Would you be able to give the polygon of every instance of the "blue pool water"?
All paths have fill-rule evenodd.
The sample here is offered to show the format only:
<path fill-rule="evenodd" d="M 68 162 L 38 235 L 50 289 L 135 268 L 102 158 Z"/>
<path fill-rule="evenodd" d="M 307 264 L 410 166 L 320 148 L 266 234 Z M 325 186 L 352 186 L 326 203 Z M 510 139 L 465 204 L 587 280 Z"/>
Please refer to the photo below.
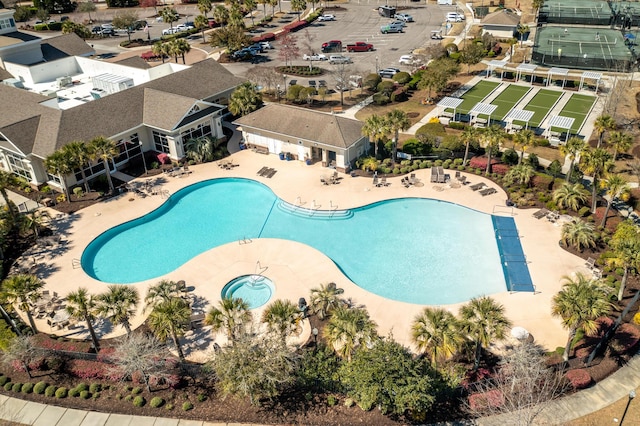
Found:
<path fill-rule="evenodd" d="M 235 278 L 224 286 L 221 292 L 221 298 L 240 298 L 248 304 L 250 309 L 255 309 L 264 305 L 270 300 L 274 291 L 274 286 L 271 280 L 261 275 L 246 275 Z"/>
<path fill-rule="evenodd" d="M 110 229 L 91 242 L 82 255 L 82 267 L 89 275 L 103 282 L 125 284 L 156 278 L 173 271 L 194 257 L 212 248 L 242 239 L 273 238 L 292 240 L 314 247 L 330 258 L 350 280 L 366 290 L 392 300 L 431 305 L 463 302 L 474 297 L 506 291 L 507 285 L 493 223 L 492 216 L 454 204 L 430 199 L 412 198 L 385 201 L 345 211 L 313 213 L 284 203 L 267 187 L 250 179 L 226 178 L 200 182 L 179 191 L 156 210 L 140 218 Z M 318 276 L 316 285 L 326 281 L 326 277 Z"/>

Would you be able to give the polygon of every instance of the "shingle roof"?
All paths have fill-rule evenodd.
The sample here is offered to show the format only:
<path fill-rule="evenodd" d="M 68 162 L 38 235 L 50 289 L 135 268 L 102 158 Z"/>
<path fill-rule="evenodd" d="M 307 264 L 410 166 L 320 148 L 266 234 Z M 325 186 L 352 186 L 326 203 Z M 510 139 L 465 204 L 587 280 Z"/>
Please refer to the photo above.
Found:
<path fill-rule="evenodd" d="M 135 128 L 144 123 L 147 116 L 156 124 L 169 128 L 175 126 L 188 111 L 196 100 L 212 97 L 229 90 L 245 81 L 236 77 L 212 59 L 201 62 L 189 68 L 149 82 L 67 110 L 61 110 L 40 105 L 47 97 L 24 90 L 0 84 L 0 98 L 3 102 L 0 112 L 0 131 L 4 132 L 4 128 L 11 126 L 12 135 L 22 129 L 23 134 L 20 138 L 21 149 L 26 149 L 25 154 L 32 153 L 37 156 L 44 158 L 73 140 L 90 140 L 98 136 L 109 137 Z M 34 140 L 29 141 L 29 135 L 35 135 L 28 127 L 37 121 L 38 125 Z M 157 101 L 152 105 L 146 101 L 147 95 Z M 28 120 L 38 116 L 38 121 Z"/>
<path fill-rule="evenodd" d="M 483 25 L 504 26 L 517 26 L 520 21 L 520 17 L 516 14 L 506 10 L 507 9 L 503 9 L 489 14 L 484 17 L 481 22 Z"/>
<path fill-rule="evenodd" d="M 4 69 L 2 68 L 0 68 L 0 81 L 8 79 L 13 78 L 13 75 Z"/>
<path fill-rule="evenodd" d="M 285 137 L 290 137 L 292 142 L 299 139 L 320 143 L 341 148 L 347 148 L 363 137 L 362 132 L 363 122 L 330 114 L 319 112 L 297 107 L 287 106 L 279 104 L 270 104 L 254 112 L 238 119 L 233 123 L 241 126 L 245 129 L 251 129 L 262 130 L 280 134 Z"/>
<path fill-rule="evenodd" d="M 0 47 L 3 47 L 18 44 L 24 42 L 38 40 L 41 38 L 30 34 L 17 31 L 13 32 L 5 33 L 0 36 Z"/>
<path fill-rule="evenodd" d="M 41 49 L 43 56 L 46 61 L 51 61 L 70 56 L 87 56 L 95 54 L 95 50 L 77 35 L 74 33 L 69 33 L 43 40 L 41 44 Z"/>
<path fill-rule="evenodd" d="M 151 65 L 139 56 L 134 56 L 120 60 L 114 61 L 114 63 L 134 68 L 143 69 L 147 69 L 151 68 Z"/>

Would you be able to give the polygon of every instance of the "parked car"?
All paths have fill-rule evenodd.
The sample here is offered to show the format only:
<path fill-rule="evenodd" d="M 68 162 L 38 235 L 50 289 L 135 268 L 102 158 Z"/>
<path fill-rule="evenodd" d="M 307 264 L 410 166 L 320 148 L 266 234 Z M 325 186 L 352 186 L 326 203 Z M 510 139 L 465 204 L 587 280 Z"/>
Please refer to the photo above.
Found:
<path fill-rule="evenodd" d="M 373 44 L 362 42 L 357 42 L 353 44 L 348 44 L 345 49 L 349 52 L 366 52 L 375 50 Z"/>
<path fill-rule="evenodd" d="M 390 33 L 401 33 L 404 31 L 402 25 L 396 25 L 389 24 L 385 25 L 382 25 L 380 29 L 381 33 L 385 34 Z"/>
<path fill-rule="evenodd" d="M 265 50 L 274 49 L 273 45 L 268 41 L 263 41 L 259 43 L 261 46 L 263 50 Z"/>
<path fill-rule="evenodd" d="M 181 32 L 191 30 L 189 29 L 194 29 L 194 26 L 189 25 L 185 24 L 180 24 L 175 27 L 176 32 Z"/>
<path fill-rule="evenodd" d="M 315 54 L 315 53 L 310 55 L 304 54 L 303 56 L 303 60 L 314 61 L 325 61 L 328 59 L 326 55 L 322 54 Z"/>
<path fill-rule="evenodd" d="M 134 31 L 136 31 L 144 29 L 147 25 L 147 21 L 145 20 L 137 20 L 139 21 L 135 21 L 131 28 Z"/>
<path fill-rule="evenodd" d="M 175 34 L 179 32 L 180 31 L 175 28 L 168 28 L 162 30 L 162 35 L 170 35 Z"/>
<path fill-rule="evenodd" d="M 406 27 L 407 24 L 403 21 L 399 20 L 395 20 L 391 22 L 390 25 L 395 25 L 403 27 L 403 28 Z"/>
<path fill-rule="evenodd" d="M 335 16 L 332 14 L 325 14 L 318 17 L 318 21 L 335 21 Z"/>
<path fill-rule="evenodd" d="M 380 77 L 385 78 L 391 78 L 396 74 L 400 72 L 400 70 L 396 68 L 386 68 L 379 71 L 379 73 Z"/>
<path fill-rule="evenodd" d="M 460 13 L 454 12 L 448 12 L 446 16 L 446 21 L 449 22 L 461 22 L 465 19 L 465 15 Z"/>
<path fill-rule="evenodd" d="M 411 55 L 402 55 L 399 60 L 399 63 L 402 65 L 413 65 L 420 62 L 421 61 L 419 61 Z"/>
<path fill-rule="evenodd" d="M 331 40 L 331 41 L 323 43 L 322 46 L 322 52 L 325 53 L 338 52 L 342 52 L 342 42 L 339 40 Z"/>
<path fill-rule="evenodd" d="M 441 30 L 432 30 L 431 33 L 431 39 L 438 40 L 442 40 L 443 38 Z"/>
<path fill-rule="evenodd" d="M 352 63 L 352 61 L 350 57 L 348 57 L 340 55 L 330 55 L 329 59 L 329 63 L 332 64 L 345 64 Z"/>
<path fill-rule="evenodd" d="M 258 53 L 263 53 L 264 49 L 260 43 L 255 43 L 248 47 L 248 48 L 257 52 Z"/>
<path fill-rule="evenodd" d="M 406 22 L 414 22 L 414 20 L 412 16 L 408 14 L 402 13 L 396 13 L 393 17 L 398 20 Z"/>

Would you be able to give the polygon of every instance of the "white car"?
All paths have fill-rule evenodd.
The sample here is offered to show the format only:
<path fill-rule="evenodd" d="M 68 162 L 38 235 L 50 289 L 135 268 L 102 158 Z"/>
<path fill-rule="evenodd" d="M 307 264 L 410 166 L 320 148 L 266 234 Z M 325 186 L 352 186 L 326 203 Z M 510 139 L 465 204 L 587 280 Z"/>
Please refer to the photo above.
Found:
<path fill-rule="evenodd" d="M 454 12 L 449 12 L 446 16 L 446 21 L 449 22 L 461 22 L 466 19 L 464 14 L 462 14 Z"/>
<path fill-rule="evenodd" d="M 394 19 L 400 20 L 406 22 L 414 22 L 414 20 L 412 16 L 408 14 L 402 13 L 397 13 L 394 15 Z"/>
<path fill-rule="evenodd" d="M 184 24 L 180 24 L 176 26 L 175 29 L 177 32 L 186 31 L 191 30 L 189 29 L 194 29 L 194 26 Z"/>
<path fill-rule="evenodd" d="M 263 41 L 259 43 L 261 46 L 263 50 L 269 50 L 274 48 L 269 41 Z"/>
<path fill-rule="evenodd" d="M 334 21 L 336 20 L 334 15 L 332 14 L 325 14 L 318 17 L 318 21 L 324 22 L 325 21 Z"/>
<path fill-rule="evenodd" d="M 303 60 L 312 61 L 325 61 L 328 59 L 326 55 L 322 54 L 314 54 L 310 55 L 304 54 L 303 56 Z"/>
<path fill-rule="evenodd" d="M 176 28 L 168 28 L 162 30 L 162 35 L 170 35 L 178 33 L 180 31 Z"/>
<path fill-rule="evenodd" d="M 419 63 L 419 61 L 412 56 L 414 55 L 402 55 L 399 60 L 399 63 L 402 65 L 413 65 L 417 63 Z"/>

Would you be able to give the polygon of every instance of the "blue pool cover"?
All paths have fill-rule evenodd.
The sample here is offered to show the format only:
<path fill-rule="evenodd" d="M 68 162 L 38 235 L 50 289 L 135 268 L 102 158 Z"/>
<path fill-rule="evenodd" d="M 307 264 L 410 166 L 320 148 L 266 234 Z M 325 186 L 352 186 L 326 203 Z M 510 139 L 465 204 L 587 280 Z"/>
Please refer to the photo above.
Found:
<path fill-rule="evenodd" d="M 507 287 L 510 291 L 531 292 L 535 291 L 527 264 L 527 260 L 522 248 L 514 219 L 510 217 L 497 216 L 493 215 L 492 217 L 503 270 Z"/>

